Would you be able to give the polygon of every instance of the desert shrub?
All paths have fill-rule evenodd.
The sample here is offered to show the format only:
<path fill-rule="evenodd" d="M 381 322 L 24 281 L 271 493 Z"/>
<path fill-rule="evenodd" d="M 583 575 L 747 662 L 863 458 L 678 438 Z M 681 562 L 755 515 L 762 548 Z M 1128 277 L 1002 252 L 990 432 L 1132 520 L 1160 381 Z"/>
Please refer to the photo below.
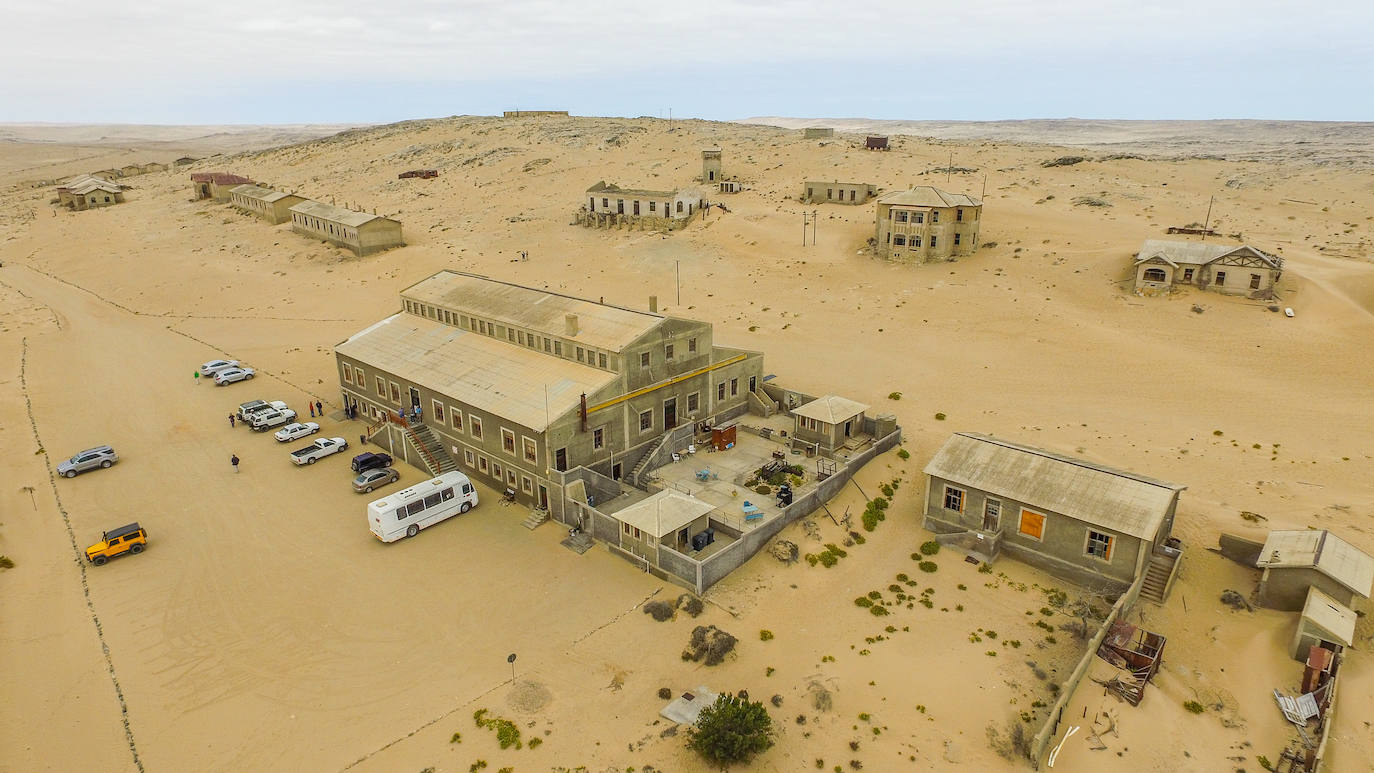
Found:
<path fill-rule="evenodd" d="M 513 746 L 518 750 L 523 747 L 520 737 L 520 730 L 512 721 L 497 717 L 487 717 L 487 709 L 478 709 L 474 714 L 474 720 L 478 727 L 494 730 L 497 735 L 498 743 L 501 749 L 507 749 Z"/>
<path fill-rule="evenodd" d="M 529 740 L 526 745 L 531 750 L 536 748 L 543 743 L 543 739 L 537 737 Z"/>
<path fill-rule="evenodd" d="M 770 486 L 766 484 L 760 484 L 753 490 L 757 493 L 765 496 L 771 494 L 772 490 Z"/>
<path fill-rule="evenodd" d="M 703 709 L 695 725 L 688 730 L 688 746 L 713 763 L 727 765 L 738 762 L 747 762 L 754 755 L 773 747 L 774 730 L 771 718 L 761 702 L 752 702 L 744 697 L 722 694 L 715 703 Z"/>
<path fill-rule="evenodd" d="M 882 491 L 885 498 L 891 499 L 895 495 L 895 491 L 894 487 L 890 484 L 884 484 L 880 487 Z"/>
<path fill-rule="evenodd" d="M 889 394 L 888 397 L 891 400 L 900 400 L 902 396 L 902 392 L 898 391 L 894 391 Z"/>
<path fill-rule="evenodd" d="M 876 616 L 885 616 L 890 614 L 889 610 L 884 606 L 876 604 L 868 608 L 870 613 Z"/>
<path fill-rule="evenodd" d="M 688 646 L 682 654 L 682 660 L 700 661 L 704 659 L 705 665 L 713 666 L 723 662 L 725 656 L 733 650 L 737 642 L 735 637 L 713 626 L 697 626 L 692 632 Z"/>
<path fill-rule="evenodd" d="M 917 565 L 921 571 L 928 573 L 935 573 L 938 569 L 938 565 L 932 561 L 922 561 Z"/>
<path fill-rule="evenodd" d="M 869 607 L 873 606 L 873 601 L 866 597 L 857 597 L 854 602 L 856 606 L 863 607 Z"/>
<path fill-rule="evenodd" d="M 659 698 L 664 700 L 668 700 L 672 698 L 672 690 L 667 687 L 662 687 L 658 689 L 657 694 Z"/>
<path fill-rule="evenodd" d="M 14 561 L 6 555 L 0 555 L 0 569 L 9 569 L 14 567 L 15 565 Z"/>
<path fill-rule="evenodd" d="M 920 552 L 924 555 L 929 556 L 933 556 L 939 553 L 941 545 L 936 541 L 933 540 L 922 543 L 920 547 Z"/>
<path fill-rule="evenodd" d="M 451 737 L 450 742 L 451 744 L 456 743 L 461 743 L 461 732 L 454 732 Z"/>
<path fill-rule="evenodd" d="M 644 613 L 649 614 L 655 621 L 662 622 L 671 619 L 674 615 L 674 606 L 662 601 L 653 601 L 645 604 L 643 608 Z"/>
<path fill-rule="evenodd" d="M 1041 166 L 1047 168 L 1063 166 L 1069 166 L 1078 164 L 1088 160 L 1082 156 L 1062 156 L 1057 158 L 1044 161 L 1041 162 Z"/>
<path fill-rule="evenodd" d="M 818 564 L 820 559 L 818 555 L 814 554 L 806 554 L 805 559 L 809 565 L 814 566 Z"/>
<path fill-rule="evenodd" d="M 704 604 L 701 599 L 690 593 L 684 593 L 679 596 L 676 601 L 676 608 L 684 612 L 694 618 L 700 615 L 704 609 Z"/>
<path fill-rule="evenodd" d="M 910 453 L 905 449 L 898 449 L 897 455 L 900 459 L 904 460 L 909 459 Z"/>
<path fill-rule="evenodd" d="M 941 412 L 937 412 L 934 416 L 935 420 L 939 421 L 943 421 L 947 418 L 945 413 Z"/>
<path fill-rule="evenodd" d="M 760 641 L 767 641 L 771 640 L 775 638 L 774 634 L 769 630 L 764 629 L 760 631 Z"/>
<path fill-rule="evenodd" d="M 1203 704 L 1197 701 L 1190 700 L 1183 703 L 1184 708 L 1191 713 L 1198 714 L 1205 712 L 1206 708 Z"/>

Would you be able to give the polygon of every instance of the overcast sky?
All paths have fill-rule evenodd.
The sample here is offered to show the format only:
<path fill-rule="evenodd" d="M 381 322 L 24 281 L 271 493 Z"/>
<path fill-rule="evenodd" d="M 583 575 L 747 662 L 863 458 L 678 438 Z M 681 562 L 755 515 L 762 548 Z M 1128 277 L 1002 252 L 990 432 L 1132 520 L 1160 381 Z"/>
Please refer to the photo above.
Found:
<path fill-rule="evenodd" d="M 1374 3 L 1369 0 L 1048 0 L 972 0 L 937 3 L 921 0 L 717 0 L 634 2 L 526 0 L 125 0 L 121 2 L 4 0 L 0 15 L 6 33 L 0 49 L 0 121 L 191 123 L 381 122 L 458 114 L 489 114 L 508 109 L 566 109 L 579 115 L 674 116 L 726 119 L 760 115 L 985 120 L 1009 118 L 1240 118 L 1374 120 Z"/>

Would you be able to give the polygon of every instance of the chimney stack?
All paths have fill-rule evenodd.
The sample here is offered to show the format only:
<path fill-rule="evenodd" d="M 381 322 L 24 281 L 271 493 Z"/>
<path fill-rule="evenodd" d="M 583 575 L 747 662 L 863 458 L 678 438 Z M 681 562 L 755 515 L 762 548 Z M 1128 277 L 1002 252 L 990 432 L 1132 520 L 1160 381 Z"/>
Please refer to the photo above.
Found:
<path fill-rule="evenodd" d="M 658 300 L 656 295 L 650 295 L 649 298 L 648 308 L 651 313 L 658 313 Z"/>
<path fill-rule="evenodd" d="M 577 314 L 565 314 L 566 335 L 569 337 L 575 337 L 579 332 L 579 322 Z"/>

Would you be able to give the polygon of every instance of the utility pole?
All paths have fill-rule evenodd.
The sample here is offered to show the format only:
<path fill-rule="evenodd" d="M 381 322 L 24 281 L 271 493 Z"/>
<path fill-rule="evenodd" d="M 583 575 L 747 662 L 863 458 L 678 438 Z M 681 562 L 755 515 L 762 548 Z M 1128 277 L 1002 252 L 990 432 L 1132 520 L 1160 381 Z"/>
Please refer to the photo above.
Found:
<path fill-rule="evenodd" d="M 952 173 L 953 151 L 951 151 L 947 168 L 947 182 L 951 180 Z"/>
<path fill-rule="evenodd" d="M 1205 241 L 1210 230 L 1210 215 L 1213 207 L 1214 195 L 1209 198 L 1209 204 L 1206 217 L 1203 224 L 1202 240 Z"/>
<path fill-rule="evenodd" d="M 680 260 L 675 260 L 676 288 L 676 305 L 681 306 L 680 285 Z"/>
<path fill-rule="evenodd" d="M 817 242 L 816 230 L 818 219 L 818 210 L 813 210 L 811 219 L 812 225 L 812 245 L 815 246 Z"/>
<path fill-rule="evenodd" d="M 985 198 L 986 190 L 987 174 L 986 171 L 983 182 L 982 191 L 980 195 L 980 202 Z"/>

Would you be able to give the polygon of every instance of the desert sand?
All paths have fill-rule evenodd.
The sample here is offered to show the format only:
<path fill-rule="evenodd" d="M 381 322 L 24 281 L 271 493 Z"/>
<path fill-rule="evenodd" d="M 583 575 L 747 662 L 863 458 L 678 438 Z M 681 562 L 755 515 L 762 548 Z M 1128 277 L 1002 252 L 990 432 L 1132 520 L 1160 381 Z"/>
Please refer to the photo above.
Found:
<path fill-rule="evenodd" d="M 0 572 L 1 770 L 176 770 L 467 771 L 481 759 L 493 770 L 704 770 L 659 712 L 658 689 L 737 691 L 776 701 L 777 742 L 753 770 L 1017 770 L 1028 764 L 998 754 L 1011 726 L 1039 729 L 1052 689 L 1083 653 L 1063 614 L 1041 615 L 1048 589 L 1078 590 L 1005 557 L 986 575 L 945 549 L 933 574 L 916 570 L 923 465 L 952 430 L 989 432 L 1186 484 L 1174 532 L 1186 543 L 1180 579 L 1164 607 L 1140 602 L 1128 618 L 1169 637 L 1164 666 L 1137 709 L 1084 682 L 1065 719 L 1114 712 L 1120 733 L 1092 752 L 1081 733 L 1066 744 L 1055 770 L 1253 771 L 1291 738 L 1269 691 L 1295 688 L 1302 668 L 1285 653 L 1296 615 L 1222 606 L 1221 590 L 1251 591 L 1259 575 L 1207 551 L 1222 530 L 1259 538 L 1267 528 L 1327 527 L 1371 553 L 1374 287 L 1369 234 L 1374 193 L 1360 127 L 1290 148 L 1251 126 L 1255 150 L 1198 151 L 1171 126 L 1134 157 L 1043 169 L 1045 159 L 1116 152 L 1055 146 L 1053 125 L 1010 142 L 991 133 L 954 140 L 898 136 L 890 153 L 864 152 L 861 133 L 819 142 L 770 126 L 643 119 L 465 117 L 368 128 L 274 149 L 255 149 L 129 180 L 128 203 L 90 212 L 57 211 L 47 180 L 122 163 L 197 154 L 196 136 L 143 136 L 117 147 L 31 136 L 0 144 L 0 434 L 7 467 L 0 493 L 0 549 L 15 565 Z M 909 458 L 886 454 L 828 507 L 857 514 L 882 483 L 901 481 L 887 518 L 833 568 L 781 563 L 765 552 L 707 593 L 703 615 L 655 623 L 640 607 L 683 592 L 598 548 L 580 556 L 561 547 L 557 523 L 532 531 L 486 487 L 480 507 L 404 543 L 383 545 L 370 536 L 343 457 L 298 470 L 271 437 L 228 426 L 227 413 L 249 398 L 325 401 L 324 433 L 355 441 L 363 426 L 339 414 L 332 345 L 398 308 L 397 291 L 441 268 L 455 268 L 641 308 L 656 294 L 664 312 L 713 321 L 718 342 L 761 350 L 779 382 L 810 393 L 838 392 L 898 416 Z M 924 183 L 985 198 L 980 251 L 956 262 L 916 266 L 878 262 L 866 252 L 873 208 L 799 204 L 802 180 L 827 177 L 895 188 Z M 1214 195 L 1213 223 L 1287 260 L 1279 292 L 1291 320 L 1253 301 L 1191 291 L 1152 300 L 1130 294 L 1130 259 L 1142 240 L 1202 219 Z M 217 170 L 400 218 L 408 246 L 363 259 L 191 195 L 188 172 Z M 713 197 L 729 206 L 675 234 L 591 230 L 568 225 L 586 187 L 600 180 L 666 189 L 690 183 L 709 144 L 751 190 Z M 1363 698 L 1374 690 L 1370 625 L 1363 620 L 1344 670 L 1329 769 L 1368 770 L 1374 743 Z M 136 519 L 150 531 L 148 552 L 90 568 L 80 552 L 104 530 Z M 679 658 L 693 626 L 714 624 L 739 638 L 735 653 L 713 668 Z M 61 481 L 51 469 L 74 451 L 108 441 L 122 456 L 112 469 Z M 257 380 L 222 388 L 191 379 L 198 363 L 227 355 L 259 369 Z M 848 536 L 822 512 L 780 534 L 811 553 Z M 934 602 L 875 618 L 853 599 L 893 585 Z M 499 749 L 494 733 L 473 724 L 477 709 L 514 721 L 537 748 Z M 802 210 L 820 210 L 817 246 L 799 244 Z M 439 168 L 436 180 L 396 180 L 400 170 Z M 1079 195 L 1105 199 L 1107 207 L 1076 206 Z"/>

